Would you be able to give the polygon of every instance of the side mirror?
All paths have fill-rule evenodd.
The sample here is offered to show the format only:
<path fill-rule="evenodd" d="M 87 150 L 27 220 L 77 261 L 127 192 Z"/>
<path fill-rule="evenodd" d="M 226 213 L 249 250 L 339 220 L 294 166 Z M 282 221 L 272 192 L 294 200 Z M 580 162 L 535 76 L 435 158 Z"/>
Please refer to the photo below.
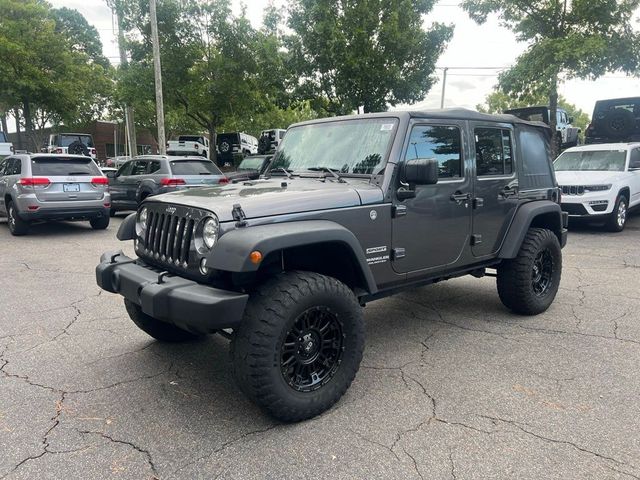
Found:
<path fill-rule="evenodd" d="M 573 124 L 574 120 L 574 117 L 571 117 L 571 116 L 567 118 L 568 123 Z"/>
<path fill-rule="evenodd" d="M 434 159 L 412 159 L 404 162 L 401 166 L 400 177 L 401 181 L 410 185 L 432 185 L 438 183 L 438 162 Z"/>
<path fill-rule="evenodd" d="M 106 177 L 110 179 L 114 179 L 116 177 L 116 173 L 118 172 L 109 171 L 105 173 Z"/>

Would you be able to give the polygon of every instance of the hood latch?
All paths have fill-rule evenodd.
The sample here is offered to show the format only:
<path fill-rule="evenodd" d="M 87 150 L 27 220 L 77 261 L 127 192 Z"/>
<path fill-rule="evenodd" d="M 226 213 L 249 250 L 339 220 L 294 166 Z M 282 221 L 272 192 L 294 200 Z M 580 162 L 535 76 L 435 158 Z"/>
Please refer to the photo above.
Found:
<path fill-rule="evenodd" d="M 240 204 L 234 204 L 232 211 L 232 216 L 236 223 L 236 227 L 239 228 L 245 227 L 247 224 L 246 219 L 246 215 L 242 208 Z"/>

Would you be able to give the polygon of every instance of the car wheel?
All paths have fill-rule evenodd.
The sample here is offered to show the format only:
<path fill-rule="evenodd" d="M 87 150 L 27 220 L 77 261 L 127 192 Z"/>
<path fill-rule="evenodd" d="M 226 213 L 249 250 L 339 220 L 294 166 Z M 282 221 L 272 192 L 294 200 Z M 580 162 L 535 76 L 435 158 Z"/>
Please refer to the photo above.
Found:
<path fill-rule="evenodd" d="M 144 313 L 138 305 L 126 299 L 124 301 L 126 310 L 132 321 L 143 331 L 157 340 L 169 343 L 175 343 L 189 341 L 202 337 L 202 335 L 189 332 L 171 324 L 154 318 Z"/>
<path fill-rule="evenodd" d="M 109 216 L 111 217 L 115 217 L 117 212 L 117 210 L 113 208 L 111 208 L 109 212 Z"/>
<path fill-rule="evenodd" d="M 17 211 L 14 206 L 12 201 L 9 201 L 7 205 L 7 211 L 8 225 L 10 233 L 14 236 L 18 236 L 27 235 L 29 228 L 29 223 L 21 219 L 18 215 Z"/>
<path fill-rule="evenodd" d="M 504 261 L 497 269 L 497 286 L 499 297 L 505 306 L 516 313 L 524 315 L 536 315 L 547 310 L 555 298 L 561 281 L 562 256 L 560 244 L 555 234 L 551 230 L 540 228 L 531 228 L 527 233 L 516 258 Z"/>
<path fill-rule="evenodd" d="M 359 368 L 364 348 L 364 325 L 361 308 L 353 292 L 344 284 L 333 278 L 310 272 L 285 272 L 267 281 L 251 295 L 243 320 L 233 337 L 231 350 L 235 381 L 244 393 L 270 415 L 282 421 L 293 422 L 311 418 L 327 410 L 339 400 L 351 384 Z"/>
<path fill-rule="evenodd" d="M 102 230 L 106 229 L 109 225 L 110 221 L 110 217 L 108 216 L 104 216 L 102 217 L 94 218 L 90 220 L 90 224 L 93 229 L 98 230 Z"/>
<path fill-rule="evenodd" d="M 628 215 L 628 201 L 625 195 L 619 195 L 616 200 L 615 206 L 612 213 L 610 215 L 606 225 L 607 230 L 614 232 L 620 232 L 624 230 L 626 223 Z"/>

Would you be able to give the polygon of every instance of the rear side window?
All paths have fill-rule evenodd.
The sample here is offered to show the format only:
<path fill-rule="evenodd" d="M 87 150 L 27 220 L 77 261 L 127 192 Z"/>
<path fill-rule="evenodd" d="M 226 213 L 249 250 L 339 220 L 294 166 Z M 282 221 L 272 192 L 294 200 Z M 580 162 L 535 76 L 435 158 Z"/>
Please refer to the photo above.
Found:
<path fill-rule="evenodd" d="M 153 161 L 149 162 L 149 173 L 152 174 L 159 171 L 161 168 L 161 163 L 158 161 Z"/>
<path fill-rule="evenodd" d="M 509 175 L 513 173 L 513 151 L 510 131 L 506 129 L 488 128 L 479 128 L 475 130 L 476 154 L 476 160 L 477 176 Z"/>
<path fill-rule="evenodd" d="M 208 161 L 189 160 L 191 161 L 174 161 L 170 162 L 171 170 L 174 175 L 222 175 L 221 171 L 212 162 Z"/>
<path fill-rule="evenodd" d="M 32 174 L 35 176 L 101 176 L 102 174 L 96 164 L 89 158 L 86 159 L 78 158 L 41 157 L 32 159 L 31 164 Z"/>
<path fill-rule="evenodd" d="M 549 140 L 544 131 L 523 125 L 518 125 L 516 129 L 519 146 L 521 152 L 520 156 L 522 163 L 522 170 L 519 179 L 519 184 L 522 190 L 526 190 L 544 188 L 554 188 L 554 176 L 550 158 Z"/>
<path fill-rule="evenodd" d="M 406 156 L 406 160 L 419 159 L 437 159 L 439 166 L 439 178 L 460 178 L 462 175 L 462 163 L 461 132 L 459 128 L 455 126 L 449 126 L 422 125 L 413 127 L 410 138 Z"/>

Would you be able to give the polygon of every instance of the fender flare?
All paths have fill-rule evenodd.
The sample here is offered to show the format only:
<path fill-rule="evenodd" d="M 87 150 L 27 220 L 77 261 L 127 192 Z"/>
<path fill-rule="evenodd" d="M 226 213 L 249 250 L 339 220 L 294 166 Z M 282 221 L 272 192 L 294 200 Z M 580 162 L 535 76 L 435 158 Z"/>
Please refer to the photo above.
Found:
<path fill-rule="evenodd" d="M 207 258 L 207 266 L 213 269 L 234 272 L 256 272 L 260 266 L 251 262 L 249 256 L 252 251 L 260 251 L 265 259 L 268 254 L 288 248 L 327 243 L 338 243 L 347 247 L 362 275 L 367 291 L 372 294 L 378 291 L 375 280 L 366 260 L 362 247 L 352 232 L 337 223 L 326 220 L 309 220 L 254 226 L 233 230 L 221 236 L 217 244 L 209 254 Z"/>
<path fill-rule="evenodd" d="M 551 214 L 558 218 L 549 228 L 558 236 L 558 240 L 562 242 L 563 223 L 562 216 L 562 211 L 560 205 L 549 200 L 550 201 L 539 201 L 526 203 L 519 208 L 512 221 L 500 251 L 499 258 L 506 259 L 511 259 L 517 256 L 523 241 L 528 230 L 531 226 L 535 218 L 541 215 L 546 215 Z"/>
<path fill-rule="evenodd" d="M 125 219 L 120 225 L 116 236 L 118 240 L 122 241 L 133 240 L 136 238 L 136 233 L 135 229 L 136 223 L 136 213 L 131 213 L 133 214 L 128 215 Z"/>

